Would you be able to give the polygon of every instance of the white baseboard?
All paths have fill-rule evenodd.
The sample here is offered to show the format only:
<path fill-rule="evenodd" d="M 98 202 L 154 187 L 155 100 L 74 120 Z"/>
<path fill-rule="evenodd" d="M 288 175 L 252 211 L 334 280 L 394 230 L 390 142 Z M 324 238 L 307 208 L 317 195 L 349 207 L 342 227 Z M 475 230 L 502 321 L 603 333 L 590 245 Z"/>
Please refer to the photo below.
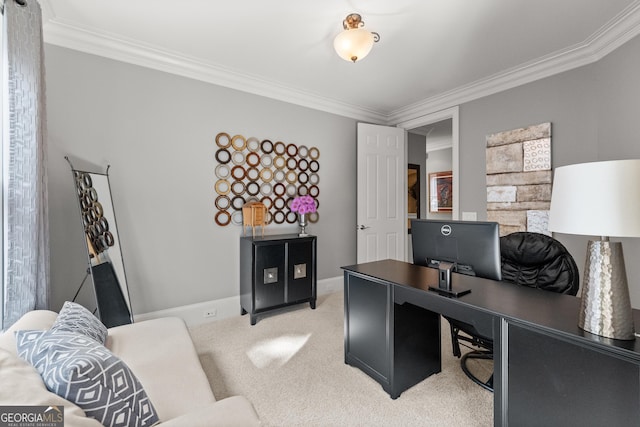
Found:
<path fill-rule="evenodd" d="M 335 277 L 321 280 L 318 281 L 317 286 L 317 295 L 323 295 L 343 290 L 344 286 L 344 281 L 343 276 L 339 276 Z"/>
<path fill-rule="evenodd" d="M 240 315 L 240 297 L 238 296 L 215 300 L 146 313 L 133 315 L 135 322 L 165 317 L 181 317 L 189 327 L 199 325 L 208 322 Z M 317 295 L 323 295 L 339 291 L 343 289 L 343 277 L 340 276 L 331 278 L 319 280 L 317 284 Z M 205 313 L 215 311 L 215 316 L 209 317 L 205 317 Z"/>

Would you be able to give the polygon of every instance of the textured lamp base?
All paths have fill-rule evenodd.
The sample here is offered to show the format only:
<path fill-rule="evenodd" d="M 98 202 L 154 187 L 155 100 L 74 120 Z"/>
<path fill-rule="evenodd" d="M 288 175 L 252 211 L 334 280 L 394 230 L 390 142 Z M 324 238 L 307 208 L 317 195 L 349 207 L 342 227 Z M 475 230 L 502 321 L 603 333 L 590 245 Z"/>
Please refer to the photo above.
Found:
<path fill-rule="evenodd" d="M 587 259 L 585 266 L 581 308 L 578 326 L 585 331 L 608 338 L 623 340 L 634 340 L 634 326 L 621 242 L 611 242 L 604 240 L 588 242 Z"/>

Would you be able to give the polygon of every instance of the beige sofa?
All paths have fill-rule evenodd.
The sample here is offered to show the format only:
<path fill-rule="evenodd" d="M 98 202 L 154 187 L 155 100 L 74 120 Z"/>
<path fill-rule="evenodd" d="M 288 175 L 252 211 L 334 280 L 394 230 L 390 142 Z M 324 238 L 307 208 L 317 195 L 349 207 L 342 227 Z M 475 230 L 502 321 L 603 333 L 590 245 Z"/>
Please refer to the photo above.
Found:
<path fill-rule="evenodd" d="M 162 318 L 117 327 L 109 329 L 105 346 L 114 354 L 124 361 L 139 380 L 156 410 L 162 426 L 210 427 L 215 426 L 259 426 L 260 422 L 251 403 L 243 397 L 236 396 L 216 401 L 184 322 L 177 318 Z M 36 369 L 17 356 L 14 330 L 48 330 L 57 318 L 57 312 L 38 310 L 27 313 L 0 337 L 0 405 L 33 405 L 64 406 L 65 427 L 101 426 L 98 421 L 87 417 L 78 406 L 48 391 Z"/>

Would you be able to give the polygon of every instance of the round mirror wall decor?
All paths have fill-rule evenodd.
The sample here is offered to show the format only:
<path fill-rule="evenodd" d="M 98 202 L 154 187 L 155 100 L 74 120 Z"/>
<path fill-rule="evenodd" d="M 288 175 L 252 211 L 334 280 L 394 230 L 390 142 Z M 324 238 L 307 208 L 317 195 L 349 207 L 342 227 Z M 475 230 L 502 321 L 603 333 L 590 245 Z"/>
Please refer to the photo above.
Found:
<path fill-rule="evenodd" d="M 245 149 L 246 147 L 246 139 L 241 135 L 236 135 L 232 138 L 231 143 L 232 147 L 237 151 L 241 151 Z"/>
<path fill-rule="evenodd" d="M 281 170 L 285 168 L 286 164 L 286 160 L 281 155 L 277 155 L 273 160 L 273 163 L 276 168 L 276 169 Z"/>
<path fill-rule="evenodd" d="M 214 157 L 216 162 L 214 171 L 215 207 L 214 222 L 220 226 L 235 225 L 242 225 L 242 208 L 248 202 L 259 202 L 265 205 L 266 211 L 266 223 L 285 224 L 294 224 L 297 220 L 297 213 L 290 209 L 294 197 L 305 195 L 314 196 L 318 207 L 319 160 L 320 152 L 317 147 L 292 143 L 270 138 L 246 137 L 240 134 L 227 132 L 220 132 L 215 135 Z M 103 231 L 104 224 L 92 224 L 101 214 L 101 207 L 96 206 L 95 195 L 90 191 L 91 179 L 79 174 L 76 177 L 79 200 L 83 208 L 86 223 L 91 225 L 91 230 Z M 97 245 L 107 244 L 111 239 L 103 234 L 97 238 Z M 308 215 L 318 221 L 318 212 Z"/>
<path fill-rule="evenodd" d="M 255 137 L 251 137 L 246 140 L 246 146 L 249 151 L 254 153 L 259 151 L 261 146 L 261 142 L 256 138 Z"/>
<path fill-rule="evenodd" d="M 222 132 L 217 135 L 215 139 L 216 143 L 219 148 L 226 148 L 230 147 L 231 143 L 231 137 L 226 133 Z"/>
<path fill-rule="evenodd" d="M 270 168 L 273 164 L 273 158 L 268 154 L 266 153 L 262 155 L 260 159 L 260 163 L 263 167 L 268 168 Z"/>
<path fill-rule="evenodd" d="M 304 172 L 300 172 L 298 175 L 298 182 L 301 184 L 305 184 L 307 183 L 309 179 L 308 174 Z"/>
<path fill-rule="evenodd" d="M 231 220 L 231 215 L 225 210 L 221 210 L 216 213 L 215 217 L 215 221 L 218 225 L 223 226 L 225 226 L 229 224 Z"/>
<path fill-rule="evenodd" d="M 229 194 L 231 187 L 228 181 L 224 179 L 219 179 L 215 184 L 215 188 L 216 192 L 220 195 L 225 195 Z"/>
<path fill-rule="evenodd" d="M 253 182 L 257 181 L 260 176 L 260 171 L 258 168 L 254 167 L 250 167 L 247 171 L 246 176 L 249 181 Z"/>
<path fill-rule="evenodd" d="M 280 183 L 284 182 L 285 180 L 286 175 L 284 171 L 282 170 L 276 170 L 274 174 L 274 178 L 275 182 Z"/>
<path fill-rule="evenodd" d="M 278 183 L 273 187 L 273 191 L 276 196 L 282 196 L 285 194 L 286 190 L 286 188 L 284 184 L 282 183 Z"/>
<path fill-rule="evenodd" d="M 250 166 L 255 167 L 259 165 L 260 163 L 260 157 L 257 153 L 253 152 L 249 152 L 246 157 L 246 161 Z"/>
<path fill-rule="evenodd" d="M 260 193 L 264 196 L 270 196 L 273 192 L 272 186 L 270 183 L 266 182 L 260 186 Z"/>
<path fill-rule="evenodd" d="M 230 177 L 231 171 L 230 167 L 226 164 L 219 164 L 215 169 L 215 174 L 217 178 L 222 179 L 226 179 Z"/>
<path fill-rule="evenodd" d="M 290 211 L 289 211 L 286 216 L 286 222 L 290 224 L 293 224 L 297 222 L 298 221 L 297 214 L 296 212 Z"/>
<path fill-rule="evenodd" d="M 269 154 L 273 152 L 273 144 L 270 140 L 266 139 L 262 141 L 261 145 L 261 149 L 263 153 Z"/>
<path fill-rule="evenodd" d="M 232 224 L 237 225 L 242 225 L 242 211 L 235 211 L 231 216 L 231 220 Z"/>
<path fill-rule="evenodd" d="M 234 181 L 232 185 L 231 186 L 231 192 L 235 195 L 242 195 L 245 191 L 245 184 L 241 181 Z"/>
<path fill-rule="evenodd" d="M 259 193 L 260 189 L 260 185 L 255 181 L 251 181 L 246 185 L 247 193 L 251 196 L 255 196 Z"/>
<path fill-rule="evenodd" d="M 220 210 L 226 210 L 230 208 L 231 202 L 229 198 L 225 195 L 220 195 L 216 198 L 215 203 L 216 207 Z"/>
<path fill-rule="evenodd" d="M 270 210 L 273 205 L 273 201 L 272 201 L 271 197 L 267 196 L 260 198 L 260 202 L 264 204 L 268 211 L 269 210 Z"/>
<path fill-rule="evenodd" d="M 218 163 L 222 164 L 226 164 L 230 162 L 231 158 L 231 154 L 229 152 L 226 148 L 221 148 L 215 152 L 215 157 Z"/>
<path fill-rule="evenodd" d="M 231 204 L 234 210 L 239 211 L 241 211 L 242 207 L 246 202 L 245 198 L 241 196 L 236 196 L 232 198 Z"/>
<path fill-rule="evenodd" d="M 298 148 L 296 145 L 292 144 L 288 144 L 286 147 L 287 156 L 294 157 L 298 154 Z"/>
<path fill-rule="evenodd" d="M 291 170 L 295 170 L 298 166 L 298 162 L 295 158 L 291 157 L 286 160 L 286 165 L 287 169 Z"/>
<path fill-rule="evenodd" d="M 274 203 L 273 204 L 276 209 L 280 211 L 284 209 L 286 205 L 286 200 L 282 197 L 279 196 L 274 199 Z"/>
<path fill-rule="evenodd" d="M 282 224 L 284 223 L 286 218 L 286 214 L 281 210 L 276 210 L 274 214 L 273 215 L 273 221 L 277 224 Z"/>
<path fill-rule="evenodd" d="M 231 169 L 231 173 L 232 177 L 236 180 L 241 180 L 245 178 L 246 174 L 246 172 L 242 165 L 236 165 Z"/>
<path fill-rule="evenodd" d="M 233 164 L 238 165 L 243 165 L 245 162 L 245 158 L 244 154 L 240 151 L 234 151 L 231 157 L 232 161 Z M 250 166 L 254 166 L 256 165 L 252 165 Z"/>
<path fill-rule="evenodd" d="M 284 155 L 286 151 L 286 146 L 283 142 L 279 141 L 278 140 L 274 146 L 274 152 L 278 155 Z"/>

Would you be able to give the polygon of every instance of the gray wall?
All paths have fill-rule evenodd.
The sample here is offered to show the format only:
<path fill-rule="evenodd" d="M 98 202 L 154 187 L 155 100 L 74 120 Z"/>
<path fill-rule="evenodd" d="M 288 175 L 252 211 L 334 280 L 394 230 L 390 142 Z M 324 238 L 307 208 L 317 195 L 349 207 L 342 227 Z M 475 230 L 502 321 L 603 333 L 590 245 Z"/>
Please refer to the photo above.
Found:
<path fill-rule="evenodd" d="M 407 152 L 408 163 L 416 164 L 420 166 L 420 218 L 425 218 L 428 211 L 427 198 L 427 182 L 426 178 L 427 172 L 426 143 L 426 138 L 425 136 L 408 132 L 407 135 Z"/>
<path fill-rule="evenodd" d="M 318 277 L 322 279 L 341 275 L 340 266 L 355 263 L 356 124 L 353 120 L 161 72 L 46 44 L 47 100 L 48 114 L 51 244 L 52 309 L 59 309 L 64 300 L 72 298 L 86 270 L 86 254 L 70 170 L 63 156 L 68 155 L 105 167 L 111 163 L 111 184 L 134 312 L 142 313 L 238 295 L 240 226 L 218 227 L 214 221 L 214 199 L 215 135 L 221 131 L 318 147 L 320 151 L 320 221 L 308 227 L 310 232 L 318 235 Z M 296 232 L 297 226 L 267 226 L 267 233 Z"/>
<path fill-rule="evenodd" d="M 640 158 L 640 119 L 640 81 L 640 37 L 636 37 L 597 63 L 551 77 L 507 91 L 464 104 L 460 106 L 460 196 L 461 211 L 478 211 L 478 219 L 486 219 L 485 148 L 485 135 L 549 121 L 552 125 L 552 159 L 553 167 L 582 162 L 628 158 Z M 640 265 L 636 262 L 640 257 L 640 239 L 621 239 L 624 247 L 632 304 L 635 308 L 640 308 Z M 588 236 L 559 235 L 555 236 L 564 243 L 575 258 L 582 273 L 584 265 Z"/>
<path fill-rule="evenodd" d="M 53 309 L 72 297 L 85 272 L 84 247 L 69 169 L 62 156 L 69 154 L 105 166 L 110 162 L 114 198 L 135 314 L 238 295 L 238 247 L 239 227 L 217 227 L 213 221 L 213 200 L 214 136 L 221 131 L 319 146 L 321 151 L 320 222 L 310 228 L 319 237 L 319 278 L 340 276 L 339 266 L 355 262 L 355 157 L 356 121 L 136 66 L 46 45 L 49 148 Z M 484 98 L 460 106 L 460 211 L 478 211 L 478 219 L 486 219 L 485 138 L 487 134 L 548 121 L 553 125 L 553 166 L 605 159 L 640 158 L 640 121 L 637 117 L 640 112 L 640 37 L 634 39 L 597 63 Z M 633 307 L 640 306 L 640 253 L 640 239 L 623 239 Z M 588 237 L 559 235 L 582 269 Z M 286 231 L 271 225 L 269 233 Z"/>

